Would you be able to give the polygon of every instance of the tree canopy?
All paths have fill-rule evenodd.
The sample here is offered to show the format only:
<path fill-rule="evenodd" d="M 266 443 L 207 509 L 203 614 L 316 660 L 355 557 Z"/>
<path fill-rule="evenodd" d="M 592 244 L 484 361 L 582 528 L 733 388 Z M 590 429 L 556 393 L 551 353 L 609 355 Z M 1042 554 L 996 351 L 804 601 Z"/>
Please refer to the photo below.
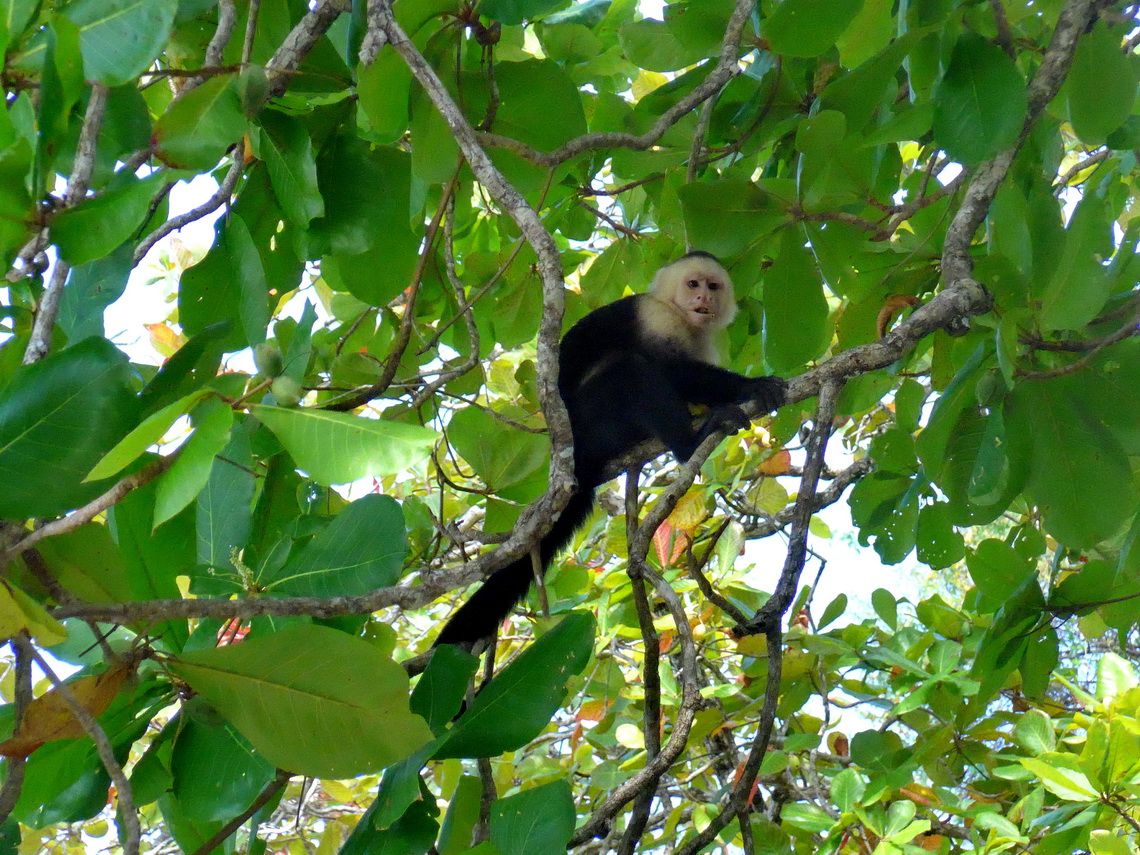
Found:
<path fill-rule="evenodd" d="M 1088 0 L 676 0 L 652 18 L 637 0 L 0 0 L 5 105 L 0 120 L 0 547 L 2 627 L 0 845 L 6 851 L 306 852 L 514 855 L 651 851 L 685 853 L 1140 852 L 1140 263 L 1138 3 Z M 741 308 L 722 345 L 734 371 L 786 377 L 790 403 L 738 435 L 710 437 L 684 466 L 649 443 L 615 465 L 599 510 L 483 660 L 432 641 L 440 623 L 480 578 L 529 551 L 569 496 L 570 428 L 556 385 L 559 335 L 586 312 L 646 287 L 656 269 L 692 248 L 715 253 L 732 273 Z M 907 561 L 931 571 L 918 600 L 897 596 L 885 571 L 863 611 L 846 595 L 818 601 L 819 579 L 853 572 L 821 558 L 833 534 L 817 514 L 846 499 L 856 535 L 887 566 Z M 768 537 L 787 559 L 762 585 L 744 546 Z M 199 251 L 178 236 L 194 223 L 213 222 L 213 242 Z M 132 309 L 143 296 L 166 307 L 157 323 Z M 114 304 L 131 329 L 109 329 L 104 311 Z M 170 201 L 184 185 L 198 188 L 190 207 Z"/>

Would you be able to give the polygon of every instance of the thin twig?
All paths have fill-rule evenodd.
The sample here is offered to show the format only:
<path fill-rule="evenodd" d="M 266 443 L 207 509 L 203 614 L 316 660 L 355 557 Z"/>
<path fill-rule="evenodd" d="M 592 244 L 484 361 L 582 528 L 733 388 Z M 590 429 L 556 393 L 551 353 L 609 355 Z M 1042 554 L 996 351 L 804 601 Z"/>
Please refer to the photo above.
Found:
<path fill-rule="evenodd" d="M 212 213 L 231 198 L 244 169 L 244 164 L 239 153 L 234 152 L 234 161 L 218 189 L 204 202 L 189 211 L 171 218 L 144 237 L 134 251 L 132 258 L 132 265 L 137 265 L 151 248 L 160 240 L 169 234 Z"/>
<path fill-rule="evenodd" d="M 48 523 L 33 531 L 13 546 L 0 557 L 0 566 L 5 566 L 23 552 L 48 537 L 74 531 L 92 520 L 96 516 L 120 501 L 131 491 L 152 481 L 173 464 L 176 455 L 169 455 L 150 464 L 139 471 L 123 478 L 103 494 L 65 517 Z"/>
<path fill-rule="evenodd" d="M 20 635 L 12 639 L 13 644 L 36 664 L 52 684 L 54 690 L 65 702 L 85 732 L 93 741 L 100 759 L 115 786 L 118 800 L 119 814 L 121 819 L 119 839 L 124 855 L 139 855 L 140 825 L 131 785 L 115 755 L 113 746 L 103 729 L 92 715 L 80 702 L 69 686 L 60 679 L 26 636 Z"/>
<path fill-rule="evenodd" d="M 32 673 L 32 660 L 13 639 L 10 643 L 15 660 L 15 693 L 13 722 L 15 730 L 19 728 L 25 711 L 33 698 Z M 6 757 L 4 763 L 6 774 L 3 786 L 0 790 L 0 825 L 7 822 L 21 795 L 27 762 L 25 757 Z"/>
<path fill-rule="evenodd" d="M 193 855 L 208 855 L 239 829 L 246 821 L 260 810 L 282 791 L 287 785 L 291 777 L 291 773 L 279 769 L 275 777 L 262 791 L 248 808 L 230 820 L 194 851 Z"/>
<path fill-rule="evenodd" d="M 72 208 L 86 197 L 95 164 L 96 145 L 105 114 L 109 89 L 106 84 L 97 83 L 92 86 L 86 112 L 78 141 L 72 170 L 64 203 L 64 208 Z M 67 262 L 57 257 L 50 282 L 43 292 L 37 307 L 32 332 L 23 357 L 23 364 L 31 364 L 43 358 L 50 351 L 52 335 L 65 283 L 71 268 Z"/>

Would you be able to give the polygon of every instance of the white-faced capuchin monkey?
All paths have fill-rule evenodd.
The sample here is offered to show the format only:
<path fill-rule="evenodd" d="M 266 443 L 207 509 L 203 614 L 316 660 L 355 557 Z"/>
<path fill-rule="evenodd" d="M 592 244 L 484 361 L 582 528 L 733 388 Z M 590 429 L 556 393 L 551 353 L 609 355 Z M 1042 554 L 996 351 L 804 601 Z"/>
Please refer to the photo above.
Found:
<path fill-rule="evenodd" d="M 567 407 L 573 435 L 577 488 L 539 548 L 543 569 L 591 514 L 596 489 L 604 480 L 605 468 L 644 440 L 658 439 L 683 463 L 706 437 L 717 429 L 739 429 L 748 423 L 738 404 L 755 401 L 763 410 L 776 410 L 785 400 L 785 381 L 775 376 L 749 378 L 718 367 L 715 334 L 730 324 L 737 310 L 730 276 L 714 255 L 696 250 L 658 271 L 648 293 L 630 296 L 591 312 L 571 328 L 560 344 L 559 390 Z M 529 554 L 492 574 L 446 624 L 435 643 L 471 646 L 492 634 L 528 590 L 534 576 Z M 689 404 L 707 405 L 711 410 L 704 424 L 695 430 Z"/>

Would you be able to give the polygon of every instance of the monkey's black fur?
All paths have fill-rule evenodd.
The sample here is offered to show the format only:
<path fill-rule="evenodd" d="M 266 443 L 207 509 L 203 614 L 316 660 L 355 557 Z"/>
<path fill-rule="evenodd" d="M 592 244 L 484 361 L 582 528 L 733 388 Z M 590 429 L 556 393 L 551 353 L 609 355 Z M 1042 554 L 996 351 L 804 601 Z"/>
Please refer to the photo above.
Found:
<path fill-rule="evenodd" d="M 560 343 L 559 389 L 568 409 L 574 444 L 577 487 L 557 521 L 538 546 L 543 569 L 591 514 L 596 488 L 604 482 L 606 465 L 626 454 L 638 443 L 651 438 L 661 441 L 679 461 L 686 461 L 710 433 L 721 427 L 741 428 L 747 423 L 737 404 L 754 401 L 768 411 L 783 404 L 786 384 L 778 377 L 749 378 L 698 360 L 670 341 L 648 334 L 644 320 L 651 308 L 645 302 L 659 299 L 651 294 L 638 294 L 597 309 L 575 324 Z M 525 596 L 534 577 L 529 553 L 494 573 L 448 621 L 435 644 L 472 644 L 493 634 L 515 604 Z M 696 431 L 688 404 L 704 404 L 712 409 L 705 424 Z M 698 252 L 685 257 L 716 259 Z"/>

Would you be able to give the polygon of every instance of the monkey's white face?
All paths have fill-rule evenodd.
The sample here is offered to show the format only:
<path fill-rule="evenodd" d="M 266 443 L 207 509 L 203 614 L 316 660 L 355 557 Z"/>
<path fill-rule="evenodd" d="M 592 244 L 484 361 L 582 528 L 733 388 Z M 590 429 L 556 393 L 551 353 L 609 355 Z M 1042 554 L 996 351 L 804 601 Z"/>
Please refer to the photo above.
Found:
<path fill-rule="evenodd" d="M 671 304 L 679 310 L 686 326 L 691 332 L 706 335 L 725 327 L 732 321 L 736 311 L 732 282 L 726 270 L 714 259 L 701 256 L 688 256 L 659 270 L 654 279 L 652 290 L 658 299 Z"/>
<path fill-rule="evenodd" d="M 694 277 L 683 281 L 674 291 L 674 301 L 682 310 L 688 323 L 695 328 L 699 329 L 715 324 L 720 314 L 720 308 L 723 301 L 722 285 L 714 280 L 706 280 L 702 277 Z"/>

